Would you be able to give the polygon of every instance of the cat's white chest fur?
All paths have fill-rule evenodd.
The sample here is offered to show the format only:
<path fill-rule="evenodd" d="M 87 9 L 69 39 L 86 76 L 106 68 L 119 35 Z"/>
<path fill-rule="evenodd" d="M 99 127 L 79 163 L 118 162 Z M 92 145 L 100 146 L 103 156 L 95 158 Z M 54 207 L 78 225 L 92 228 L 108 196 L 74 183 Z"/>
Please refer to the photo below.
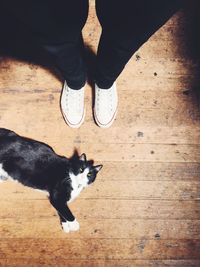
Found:
<path fill-rule="evenodd" d="M 83 173 L 77 175 L 77 176 L 72 173 L 69 174 L 71 181 L 72 190 L 71 193 L 71 197 L 69 201 L 67 202 L 69 203 L 73 201 L 77 196 L 78 198 L 78 196 L 83 189 L 88 186 L 88 181 L 87 174 L 89 173 L 89 169 L 87 168 L 86 168 Z"/>

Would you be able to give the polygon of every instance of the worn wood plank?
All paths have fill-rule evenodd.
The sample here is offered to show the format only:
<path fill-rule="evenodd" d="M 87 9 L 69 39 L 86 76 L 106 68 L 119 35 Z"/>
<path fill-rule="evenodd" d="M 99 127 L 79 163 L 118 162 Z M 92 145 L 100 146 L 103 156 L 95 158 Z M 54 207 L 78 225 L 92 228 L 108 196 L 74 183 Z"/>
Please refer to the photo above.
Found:
<path fill-rule="evenodd" d="M 98 161 L 104 161 L 106 158 L 106 161 L 138 161 L 147 162 L 145 161 L 152 162 L 200 162 L 200 145 L 176 145 L 172 144 L 168 145 L 158 144 L 130 144 L 132 145 L 122 144 L 117 145 L 115 144 L 107 144 L 105 147 L 100 144 L 89 144 L 91 145 L 81 143 L 80 146 L 81 151 L 87 151 L 88 156 L 92 158 L 92 154 L 95 155 L 95 159 Z"/>
<path fill-rule="evenodd" d="M 126 109 L 130 109 L 134 107 L 134 109 L 161 109 L 167 109 L 171 110 L 175 109 L 176 111 L 185 109 L 193 107 L 191 101 L 192 102 L 194 97 L 193 92 L 189 90 L 185 92 L 184 88 L 181 92 L 156 92 L 158 91 L 152 92 L 148 90 L 137 91 L 133 93 L 131 89 L 125 93 L 119 91 L 120 98 L 120 102 L 127 104 L 125 105 L 123 104 L 121 108 Z M 27 104 L 33 104 L 56 103 L 55 99 L 53 94 L 56 94 L 56 100 L 60 93 L 60 89 L 58 88 L 51 90 L 47 89 L 47 90 L 35 87 L 34 90 L 30 89 L 28 86 L 24 89 L 19 86 L 12 89 L 5 87 L 1 88 L 1 94 L 2 100 L 7 101 L 9 97 L 11 101 L 7 103 L 7 108 L 10 108 L 15 100 L 18 100 L 16 104 L 20 105 Z M 90 96 L 87 92 L 86 98 Z M 170 101 L 173 97 L 174 101 Z M 176 109 L 178 104 L 178 110 Z"/>
<path fill-rule="evenodd" d="M 119 88 L 120 103 L 127 103 L 119 106 L 122 110 L 130 109 L 134 107 L 134 109 L 157 109 L 166 110 L 164 109 L 180 111 L 188 108 L 195 109 L 194 104 L 197 104 L 197 99 L 195 99 L 195 93 L 191 90 L 183 88 L 180 92 L 176 91 L 175 92 L 171 91 L 167 92 L 163 91 L 159 92 L 152 92 L 143 88 L 143 90 L 134 92 L 134 94 L 130 87 L 130 90 L 127 90 L 126 93 L 122 92 Z M 26 104 L 38 104 L 36 105 L 47 103 L 52 104 L 56 104 L 60 94 L 62 88 L 56 87 L 52 89 L 47 87 L 46 89 L 38 87 L 34 85 L 34 89 L 30 88 L 27 84 L 25 89 L 19 85 L 15 84 L 15 87 L 13 88 L 2 86 L 0 90 L 2 96 L 2 100 L 7 101 L 9 97 L 11 101 L 7 103 L 7 108 L 10 108 L 15 100 L 19 100 L 15 103 L 19 105 Z M 91 90 L 87 87 L 86 94 L 86 98 L 87 102 L 91 94 Z M 174 101 L 171 101 L 172 97 Z M 0 108 L 3 109 L 3 107 Z"/>
<path fill-rule="evenodd" d="M 73 212 L 78 218 L 113 219 L 117 219 L 121 218 L 126 219 L 181 219 L 200 220 L 200 202 L 188 200 L 183 201 L 177 200 L 169 201 L 171 200 L 141 200 L 107 199 L 82 199 L 78 198 L 75 202 L 70 204 L 70 206 Z M 7 218 L 12 218 L 19 217 L 25 214 L 27 218 L 48 218 L 52 216 L 57 216 L 56 212 L 45 197 L 41 195 L 37 196 L 30 195 L 30 199 L 26 198 L 23 198 L 23 194 L 16 192 L 16 198 L 8 200 L 9 196 L 5 199 L 1 199 L 1 208 L 0 219 Z M 20 198 L 19 200 L 18 194 L 20 194 Z"/>
<path fill-rule="evenodd" d="M 178 131 L 177 127 L 181 126 L 179 136 L 179 138 L 183 132 L 183 136 L 187 141 L 188 126 L 193 126 L 194 128 L 188 136 L 188 139 L 194 131 L 194 143 L 199 143 L 199 131 L 198 129 L 200 114 L 199 110 L 195 103 L 191 100 L 184 98 L 178 108 L 175 101 L 173 105 L 165 102 L 162 97 L 162 95 L 159 97 L 155 96 L 148 97 L 149 92 L 144 94 L 140 93 L 137 97 L 131 96 L 125 105 L 123 104 L 128 96 L 123 96 L 121 91 L 122 96 L 120 102 L 118 115 L 115 123 L 112 132 L 120 131 L 120 127 L 125 127 L 125 130 L 128 129 L 127 136 L 130 136 L 132 132 L 132 128 L 138 128 L 138 131 L 142 131 L 143 126 L 148 129 L 152 126 L 152 131 L 157 131 L 157 135 L 162 134 L 162 131 L 160 134 L 158 129 L 174 127 L 176 136 Z M 17 94 L 17 90 L 11 94 L 3 94 L 1 100 L 4 103 L 0 106 L 1 114 L 0 122 L 2 127 L 8 127 L 12 129 L 18 129 L 20 126 L 13 119 L 13 113 L 17 115 L 18 120 L 23 120 L 25 125 L 22 127 L 26 129 L 34 126 L 41 127 L 41 132 L 44 127 L 44 125 L 53 131 L 53 127 L 60 127 L 66 132 L 67 130 L 60 111 L 59 102 L 60 93 L 52 94 L 42 93 L 38 92 L 30 96 L 25 93 L 21 96 Z M 91 126 L 91 132 L 95 131 L 102 132 L 94 123 L 92 116 L 91 97 L 86 98 L 86 106 L 88 110 L 85 122 L 82 128 L 86 130 Z M 168 141 L 167 131 L 165 135 L 163 129 L 163 133 Z M 149 101 L 149 105 L 145 105 L 145 101 Z M 173 93 L 170 97 L 176 98 Z M 55 120 L 59 123 L 55 126 Z M 138 98 L 140 94 L 141 103 Z M 133 103 L 135 101 L 140 105 Z M 50 116 L 52 120 L 48 120 Z M 184 130 L 184 126 L 186 126 L 185 132 Z M 161 138 L 161 142 L 165 138 Z M 177 101 L 180 103 L 181 99 Z M 39 114 L 36 117 L 35 114 Z M 168 142 L 171 142 L 170 138 Z"/>
<path fill-rule="evenodd" d="M 140 240 L 126 239 L 125 243 L 118 239 L 82 239 L 81 242 L 76 239 L 25 239 L 24 240 L 13 238 L 11 243 L 9 239 L 3 239 L 2 237 L 1 242 L 0 258 L 5 258 L 5 251 L 7 257 L 13 257 L 23 259 L 30 259 L 28 258 L 37 259 L 42 253 L 42 258 L 50 260 L 58 257 L 59 259 L 72 260 L 80 259 L 85 260 L 97 260 L 106 258 L 107 259 L 144 259 L 142 258 L 151 259 L 169 259 L 199 259 L 200 240 L 178 240 L 180 241 L 172 240 L 147 240 L 144 238 Z M 52 241 L 54 245 L 52 247 Z"/>
<path fill-rule="evenodd" d="M 120 130 L 123 126 L 122 136 L 119 140 L 124 143 L 126 130 L 128 138 L 146 130 L 146 138 L 151 136 L 150 142 L 156 142 L 181 143 L 199 143 L 199 125 L 200 111 L 196 104 L 192 101 L 193 96 L 189 96 L 190 100 L 185 96 L 180 98 L 173 93 L 166 95 L 166 93 L 158 95 L 153 95 L 145 90 L 146 94 L 137 93 L 135 97 L 124 96 L 122 92 L 118 115 L 114 127 L 111 131 L 117 139 L 120 135 Z M 42 134 L 47 126 L 50 132 L 62 132 L 66 134 L 71 132 L 71 137 L 74 132 L 67 128 L 64 122 L 61 114 L 59 105 L 60 89 L 58 93 L 51 93 L 41 92 L 37 88 L 36 93 L 26 93 L 18 94 L 19 90 L 15 90 L 11 93 L 2 94 L 2 99 L 3 103 L 0 107 L 1 112 L 0 121 L 1 127 L 5 127 L 28 133 L 32 127 L 37 133 L 40 126 Z M 91 129 L 91 134 L 97 132 L 105 141 L 105 134 L 109 129 L 102 134 L 103 131 L 96 126 L 93 121 L 91 103 L 91 92 L 87 92 L 88 96 L 86 98 L 87 114 L 85 122 L 82 127 L 81 134 L 83 131 L 83 139 L 89 126 Z M 13 114 L 17 115 L 19 121 L 23 120 L 24 124 L 21 127 L 18 122 L 13 120 Z M 189 126 L 194 127 L 190 134 Z M 169 101 L 173 97 L 177 102 Z M 170 127 L 172 127 L 172 132 L 170 132 Z M 131 142 L 135 140 L 133 136 Z M 179 108 L 175 107 L 178 103 Z M 141 135 L 138 139 L 142 140 Z M 57 121 L 56 127 L 54 121 Z M 126 105 L 122 104 L 126 101 Z M 170 105 L 170 102 L 175 103 Z"/>
<path fill-rule="evenodd" d="M 104 144 L 113 143 L 117 144 L 122 143 L 142 143 L 149 144 L 147 143 L 168 144 L 200 144 L 200 130 L 198 125 L 193 127 L 185 125 L 185 126 L 170 127 L 168 126 L 160 126 L 148 127 L 140 125 L 136 126 L 131 125 L 128 127 L 124 126 L 123 131 L 119 130 L 122 129 L 116 123 L 109 131 L 109 136 L 107 131 L 103 131 L 99 129 L 95 126 L 91 127 L 90 133 L 88 133 L 88 129 L 85 127 L 80 128 L 76 134 L 68 129 L 64 129 L 61 131 L 56 133 L 52 132 L 51 136 L 47 136 L 46 132 L 41 132 L 31 133 L 29 128 L 21 126 L 23 125 L 18 126 L 19 130 L 23 135 L 30 136 L 34 135 L 36 139 L 47 140 L 53 144 L 59 139 L 64 141 L 67 136 L 67 140 L 72 140 L 76 146 L 78 143 L 99 143 Z M 10 129 L 9 122 L 6 123 Z"/>
<path fill-rule="evenodd" d="M 81 230 L 73 234 L 73 239 L 87 238 L 102 239 L 102 238 L 109 239 L 114 239 L 119 238 L 123 240 L 129 238 L 136 239 L 141 239 L 145 237 L 145 239 L 150 240 L 154 239 L 157 240 L 173 239 L 171 240 L 191 239 L 196 240 L 200 239 L 200 220 L 186 220 L 188 219 L 180 220 L 140 219 L 108 219 L 78 218 L 80 224 Z M 23 215 L 19 214 L 15 219 L 11 218 L 0 219 L 1 228 L 0 229 L 0 234 L 1 238 L 58 238 L 71 239 L 72 235 L 68 235 L 62 231 L 58 218 L 54 216 L 49 216 L 48 219 L 39 217 L 27 218 L 25 212 Z"/>
<path fill-rule="evenodd" d="M 62 266 L 71 267 L 86 267 L 84 266 L 91 267 L 126 267 L 165 267 L 163 266 L 170 267 L 199 267 L 200 263 L 200 261 L 198 260 L 112 260 L 108 259 L 102 260 L 72 260 L 58 259 L 51 259 L 51 261 L 47 261 L 45 258 L 45 260 L 41 257 L 37 259 L 0 259 L 0 266 L 10 266 L 14 267 L 25 266 L 35 267 L 42 266 L 49 267 L 53 266 L 64 267 Z"/>
<path fill-rule="evenodd" d="M 96 184 L 87 191 L 83 191 L 82 197 L 88 198 L 119 199 L 149 199 L 172 200 L 200 200 L 200 187 L 199 182 L 182 182 L 184 181 L 178 182 L 174 181 L 170 182 L 160 181 L 128 181 L 129 182 L 124 181 L 119 185 L 120 181 L 120 177 L 118 175 L 119 179 L 118 181 L 110 181 L 106 180 L 96 182 Z"/>
<path fill-rule="evenodd" d="M 171 163 L 161 162 L 163 163 L 157 162 L 127 162 L 121 161 L 123 162 L 103 162 L 103 168 L 99 174 L 98 179 L 103 181 L 106 180 L 110 181 L 115 180 L 122 182 L 131 180 L 131 181 L 135 180 L 144 181 L 183 181 L 199 181 L 200 177 L 200 163 L 179 163 L 175 162 L 175 163 L 169 162 Z M 119 177 L 119 172 L 121 174 Z"/>

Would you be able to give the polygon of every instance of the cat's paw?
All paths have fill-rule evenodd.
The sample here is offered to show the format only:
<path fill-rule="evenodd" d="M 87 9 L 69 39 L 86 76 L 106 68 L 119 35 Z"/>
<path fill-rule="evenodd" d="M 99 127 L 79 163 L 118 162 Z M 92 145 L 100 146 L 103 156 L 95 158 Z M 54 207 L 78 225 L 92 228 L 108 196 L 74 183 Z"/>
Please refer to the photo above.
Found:
<path fill-rule="evenodd" d="M 68 222 L 62 222 L 62 227 L 64 232 L 69 233 L 70 231 L 69 227 Z"/>
<path fill-rule="evenodd" d="M 80 227 L 79 222 L 75 219 L 74 221 L 70 222 L 68 220 L 68 223 L 70 231 L 78 231 Z"/>
<path fill-rule="evenodd" d="M 78 231 L 80 227 L 80 226 L 77 220 L 75 219 L 74 221 L 70 222 L 71 221 L 62 222 L 62 227 L 64 231 L 64 232 L 69 233 L 71 231 Z"/>

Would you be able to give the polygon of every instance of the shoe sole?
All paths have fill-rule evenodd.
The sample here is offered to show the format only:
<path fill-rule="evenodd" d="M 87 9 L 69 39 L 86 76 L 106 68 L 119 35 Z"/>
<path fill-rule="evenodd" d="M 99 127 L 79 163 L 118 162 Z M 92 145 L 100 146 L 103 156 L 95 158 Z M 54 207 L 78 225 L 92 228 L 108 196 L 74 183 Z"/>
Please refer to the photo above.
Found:
<path fill-rule="evenodd" d="M 101 124 L 98 120 L 97 116 L 96 115 L 95 109 L 93 109 L 93 112 L 96 124 L 100 127 L 106 129 L 104 128 L 109 128 L 113 123 L 116 117 L 117 113 L 117 108 L 110 122 L 106 124 Z"/>
<path fill-rule="evenodd" d="M 85 118 L 86 111 L 84 107 L 84 110 L 83 115 L 80 122 L 77 124 L 73 124 L 70 122 L 69 121 L 66 116 L 62 108 L 62 105 L 61 107 L 61 112 L 66 123 L 66 124 L 72 128 L 79 128 L 82 124 Z"/>

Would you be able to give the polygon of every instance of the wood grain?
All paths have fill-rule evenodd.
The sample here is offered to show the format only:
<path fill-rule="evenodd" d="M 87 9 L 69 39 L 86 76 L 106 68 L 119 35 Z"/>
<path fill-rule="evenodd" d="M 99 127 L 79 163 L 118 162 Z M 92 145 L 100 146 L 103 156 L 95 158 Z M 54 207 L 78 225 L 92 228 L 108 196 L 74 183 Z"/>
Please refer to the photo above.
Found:
<path fill-rule="evenodd" d="M 128 238 L 139 240 L 145 236 L 146 240 L 163 240 L 170 239 L 174 240 L 181 239 L 191 239 L 196 240 L 200 239 L 200 220 L 174 219 L 133 219 L 135 220 L 121 218 L 115 219 L 89 218 L 85 217 L 79 219 L 81 231 L 73 234 L 73 239 L 88 238 L 88 237 L 96 239 L 122 239 L 122 241 Z M 0 218 L 1 229 L 0 230 L 0 235 L 6 238 L 55 238 L 72 239 L 72 234 L 68 235 L 62 231 L 58 218 L 54 216 L 47 216 L 47 214 L 37 214 L 33 213 L 33 218 L 26 218 L 21 212 L 13 224 L 13 218 Z M 23 211 L 26 213 L 28 209 Z"/>

